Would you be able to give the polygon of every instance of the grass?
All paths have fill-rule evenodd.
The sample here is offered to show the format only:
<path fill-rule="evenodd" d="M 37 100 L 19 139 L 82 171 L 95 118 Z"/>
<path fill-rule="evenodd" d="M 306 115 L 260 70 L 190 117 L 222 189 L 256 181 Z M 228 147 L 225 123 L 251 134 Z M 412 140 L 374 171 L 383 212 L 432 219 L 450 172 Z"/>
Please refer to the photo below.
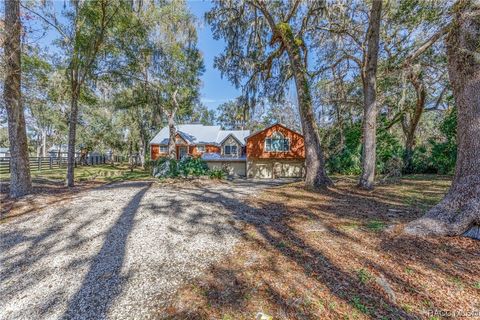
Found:
<path fill-rule="evenodd" d="M 405 266 L 405 273 L 409 275 L 415 274 L 414 273 L 415 271 L 411 268 L 407 266 L 406 268 Z"/>
<path fill-rule="evenodd" d="M 370 309 L 362 303 L 360 298 L 356 296 L 352 298 L 351 302 L 354 308 L 363 313 L 367 315 L 370 314 Z"/>
<path fill-rule="evenodd" d="M 375 220 L 371 220 L 367 222 L 366 227 L 368 229 L 374 232 L 378 232 L 385 228 L 385 224 L 383 221 Z"/>
<path fill-rule="evenodd" d="M 357 276 L 359 280 L 362 284 L 366 284 L 372 280 L 373 278 L 372 274 L 367 270 L 362 268 L 363 269 L 358 270 L 357 272 Z"/>
<path fill-rule="evenodd" d="M 127 165 L 116 165 L 105 164 L 93 166 L 79 166 L 74 170 L 75 182 L 75 189 L 65 187 L 66 168 L 58 168 L 49 170 L 31 171 L 32 183 L 32 193 L 28 201 L 16 200 L 8 197 L 8 187 L 9 174 L 4 174 L 0 175 L 0 180 L 2 181 L 0 199 L 2 203 L 0 210 L 0 223 L 28 213 L 37 211 L 48 206 L 52 206 L 61 201 L 67 201 L 80 192 L 101 184 L 120 181 L 149 179 L 150 175 L 148 171 L 142 170 L 136 167 L 132 172 Z"/>
<path fill-rule="evenodd" d="M 360 190 L 355 187 L 357 180 L 350 177 L 336 177 L 336 186 L 317 192 L 306 191 L 300 183 L 270 189 L 252 198 L 224 206 L 241 217 L 245 215 L 253 218 L 234 224 L 244 236 L 232 254 L 210 269 L 195 285 L 202 288 L 203 295 L 196 295 L 188 284 L 174 297 L 176 312 L 163 311 L 173 319 L 187 315 L 191 318 L 221 319 L 224 314 L 235 315 L 235 319 L 252 319 L 261 310 L 277 319 L 429 319 L 426 312 L 434 307 L 443 310 L 469 310 L 477 308 L 478 298 L 480 266 L 477 262 L 480 242 L 460 237 L 418 239 L 403 235 L 400 227 L 419 216 L 442 199 L 450 184 L 449 176 L 410 176 L 380 185 L 372 192 Z M 232 275 L 228 280 L 220 275 L 226 270 Z M 238 292 L 238 295 L 223 296 L 222 292 Z M 251 263 L 251 256 L 256 256 L 255 263 Z M 311 228 L 319 223 L 323 228 Z"/>
<path fill-rule="evenodd" d="M 139 180 L 151 177 L 150 176 L 149 172 L 136 167 L 132 172 L 128 166 L 129 165 L 119 165 L 101 164 L 103 165 L 89 166 L 78 166 L 74 171 L 75 181 L 80 182 L 87 181 L 110 182 L 129 180 Z M 30 171 L 32 179 L 64 180 L 66 175 L 66 168 L 55 168 L 57 169 L 41 170 L 39 171 L 35 170 Z M 9 174 L 1 174 L 0 179 L 4 181 L 9 179 Z"/>

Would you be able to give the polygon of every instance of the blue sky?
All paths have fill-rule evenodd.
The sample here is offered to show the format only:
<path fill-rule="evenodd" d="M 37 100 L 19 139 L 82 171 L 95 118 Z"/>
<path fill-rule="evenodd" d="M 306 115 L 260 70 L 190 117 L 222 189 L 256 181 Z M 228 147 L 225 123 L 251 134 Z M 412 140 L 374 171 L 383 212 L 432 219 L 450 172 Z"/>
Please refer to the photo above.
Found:
<path fill-rule="evenodd" d="M 201 99 L 202 103 L 210 109 L 215 109 L 221 104 L 227 101 L 235 98 L 241 94 L 240 90 L 236 89 L 227 79 L 222 79 L 220 71 L 214 68 L 213 64 L 215 56 L 223 52 L 225 45 L 223 40 L 215 41 L 209 25 L 205 23 L 204 15 L 212 6 L 211 1 L 195 0 L 187 0 L 188 6 L 193 14 L 197 17 L 199 25 L 197 30 L 198 34 L 198 45 L 204 56 L 205 72 L 202 77 Z M 51 42 L 58 37 L 57 31 L 49 30 L 44 34 L 39 24 L 38 18 L 34 18 L 34 20 L 30 22 L 32 26 L 38 32 L 33 32 L 29 41 L 38 43 L 42 46 L 48 47 L 49 52 L 55 52 L 58 48 Z M 59 1 L 54 3 L 58 11 L 62 11 L 63 1 Z"/>
<path fill-rule="evenodd" d="M 220 71 L 213 67 L 214 57 L 224 51 L 225 45 L 224 41 L 220 40 L 218 41 L 214 40 L 210 27 L 204 20 L 204 15 L 211 7 L 211 3 L 207 1 L 191 0 L 187 2 L 189 7 L 193 14 L 197 17 L 200 24 L 198 31 L 198 45 L 204 56 L 204 61 L 206 70 L 202 78 L 203 86 L 201 92 L 201 98 L 203 103 L 210 109 L 215 109 L 218 105 L 223 103 L 240 95 L 242 93 L 238 90 L 226 79 L 222 79 L 221 76 Z"/>

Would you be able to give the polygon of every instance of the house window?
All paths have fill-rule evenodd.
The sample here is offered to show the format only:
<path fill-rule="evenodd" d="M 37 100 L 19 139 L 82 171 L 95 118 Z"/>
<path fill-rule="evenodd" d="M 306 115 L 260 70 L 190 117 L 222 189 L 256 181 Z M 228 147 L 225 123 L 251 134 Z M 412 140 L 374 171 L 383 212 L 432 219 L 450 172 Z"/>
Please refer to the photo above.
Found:
<path fill-rule="evenodd" d="M 227 155 L 236 155 L 237 153 L 237 146 L 235 145 L 225 145 L 224 148 L 224 154 Z"/>
<path fill-rule="evenodd" d="M 164 145 L 160 145 L 159 149 L 160 153 L 167 153 L 168 151 L 168 146 Z"/>
<path fill-rule="evenodd" d="M 197 152 L 205 152 L 205 145 L 197 145 L 196 150 L 197 148 Z"/>
<path fill-rule="evenodd" d="M 265 139 L 265 150 L 268 152 L 282 152 L 289 151 L 289 140 L 284 138 L 282 134 L 278 132 L 274 132 L 269 138 Z"/>

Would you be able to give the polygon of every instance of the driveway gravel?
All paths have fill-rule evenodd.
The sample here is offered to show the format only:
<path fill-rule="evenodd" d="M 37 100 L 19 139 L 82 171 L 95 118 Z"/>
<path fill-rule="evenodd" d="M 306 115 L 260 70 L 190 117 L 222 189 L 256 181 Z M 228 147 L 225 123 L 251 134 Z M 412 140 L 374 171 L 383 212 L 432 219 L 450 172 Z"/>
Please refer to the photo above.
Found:
<path fill-rule="evenodd" d="M 179 286 L 202 274 L 203 270 L 213 263 L 218 262 L 231 250 L 240 237 L 237 210 L 242 198 L 257 193 L 262 189 L 279 185 L 280 181 L 262 181 L 241 180 L 234 182 L 213 183 L 208 181 L 198 181 L 167 185 L 150 182 L 127 182 L 111 184 L 78 194 L 71 201 L 0 224 L 0 319 L 150 319 L 158 307 L 164 305 Z"/>

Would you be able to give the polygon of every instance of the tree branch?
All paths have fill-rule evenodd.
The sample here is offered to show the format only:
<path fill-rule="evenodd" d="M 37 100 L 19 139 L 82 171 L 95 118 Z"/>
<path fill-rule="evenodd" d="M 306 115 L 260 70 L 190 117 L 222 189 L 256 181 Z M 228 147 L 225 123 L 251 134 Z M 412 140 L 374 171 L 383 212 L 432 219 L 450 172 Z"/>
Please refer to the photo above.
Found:
<path fill-rule="evenodd" d="M 439 39 L 448 32 L 451 26 L 449 23 L 448 25 L 440 29 L 435 33 L 428 39 L 416 50 L 407 57 L 401 66 L 401 68 L 407 67 L 423 53 L 429 48 Z"/>

